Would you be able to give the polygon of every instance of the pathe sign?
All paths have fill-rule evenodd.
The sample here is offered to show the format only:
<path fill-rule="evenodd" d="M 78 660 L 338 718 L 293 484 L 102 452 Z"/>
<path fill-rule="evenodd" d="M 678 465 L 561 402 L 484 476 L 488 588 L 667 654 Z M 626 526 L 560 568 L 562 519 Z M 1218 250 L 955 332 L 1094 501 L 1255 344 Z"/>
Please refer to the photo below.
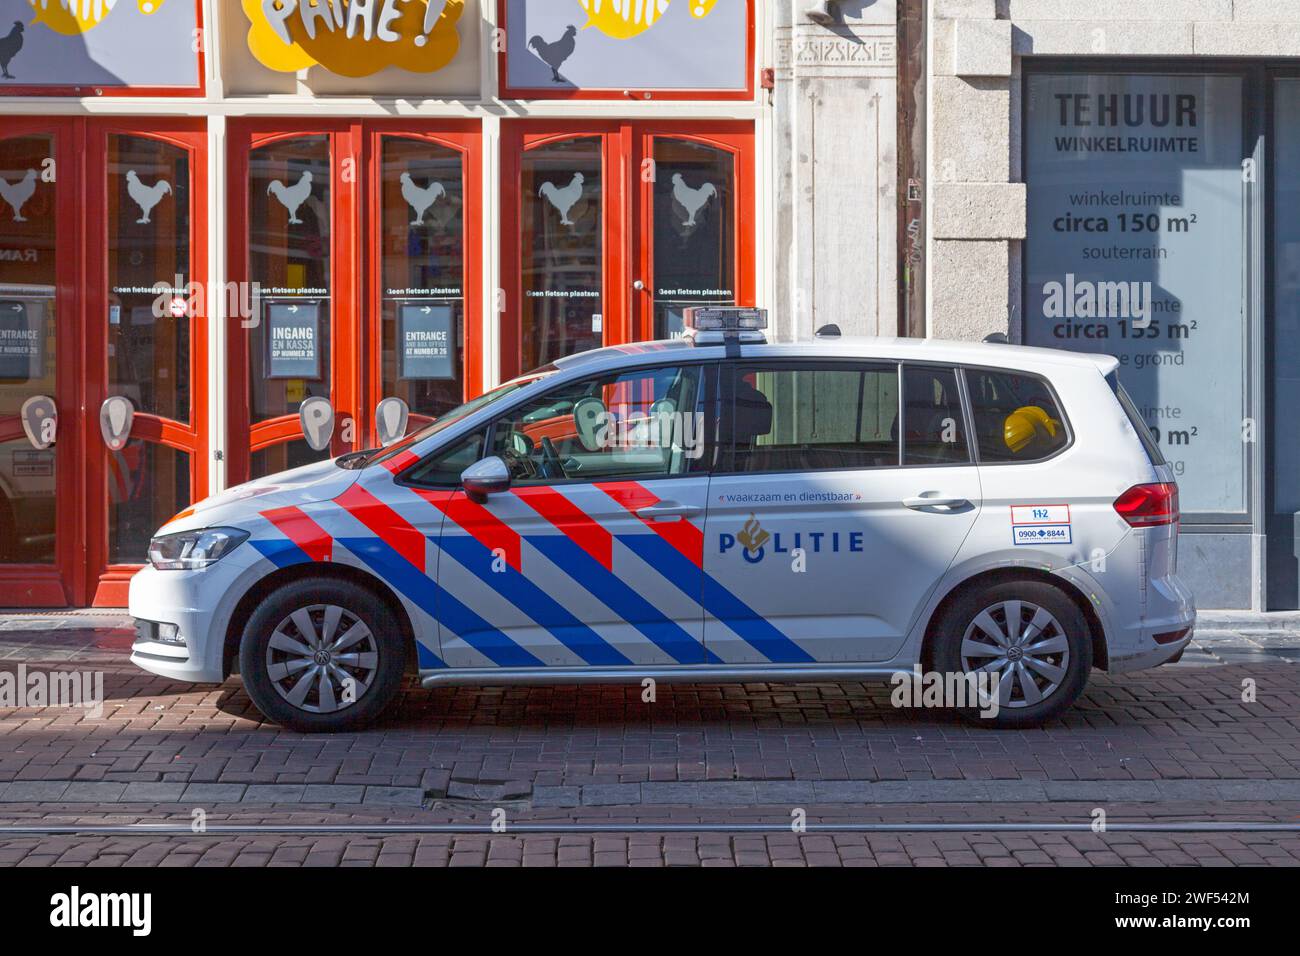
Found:
<path fill-rule="evenodd" d="M 450 64 L 460 49 L 457 25 L 464 10 L 464 0 L 247 0 L 241 0 L 249 24 L 248 43 L 251 52 L 266 67 L 281 72 L 297 72 L 317 65 L 337 75 L 356 78 L 369 76 L 391 66 L 415 73 L 432 73 Z"/>

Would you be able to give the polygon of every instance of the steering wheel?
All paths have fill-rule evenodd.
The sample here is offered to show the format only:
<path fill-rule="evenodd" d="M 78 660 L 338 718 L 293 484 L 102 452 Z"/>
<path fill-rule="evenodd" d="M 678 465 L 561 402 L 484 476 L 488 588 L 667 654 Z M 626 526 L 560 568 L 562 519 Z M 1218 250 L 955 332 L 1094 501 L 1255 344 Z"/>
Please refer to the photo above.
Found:
<path fill-rule="evenodd" d="M 560 457 L 550 437 L 542 437 L 541 442 L 542 453 L 541 472 L 544 477 L 554 479 L 568 477 Z"/>

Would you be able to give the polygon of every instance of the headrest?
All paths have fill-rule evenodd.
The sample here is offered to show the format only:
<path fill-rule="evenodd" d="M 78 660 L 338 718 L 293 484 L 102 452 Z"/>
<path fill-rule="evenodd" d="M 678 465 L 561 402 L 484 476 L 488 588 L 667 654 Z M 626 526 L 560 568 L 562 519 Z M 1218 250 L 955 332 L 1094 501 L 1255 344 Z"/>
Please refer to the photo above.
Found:
<path fill-rule="evenodd" d="M 771 432 L 773 411 L 771 403 L 763 393 L 751 384 L 741 379 L 736 384 L 734 433 L 736 442 L 747 442 Z"/>

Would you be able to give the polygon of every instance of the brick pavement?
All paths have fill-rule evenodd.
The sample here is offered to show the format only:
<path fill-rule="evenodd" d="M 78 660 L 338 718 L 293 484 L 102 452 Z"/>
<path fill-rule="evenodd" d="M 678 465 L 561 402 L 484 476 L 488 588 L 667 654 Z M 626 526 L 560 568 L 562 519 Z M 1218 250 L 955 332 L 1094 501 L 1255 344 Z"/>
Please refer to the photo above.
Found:
<path fill-rule="evenodd" d="M 643 704 L 638 686 L 408 689 L 391 721 L 365 732 L 319 737 L 292 733 L 261 722 L 236 678 L 219 687 L 189 687 L 141 673 L 124 659 L 131 636 L 112 615 L 51 615 L 51 630 L 35 630 L 30 617 L 0 617 L 0 669 L 90 669 L 103 673 L 106 707 L 98 719 L 74 709 L 9 710 L 0 715 L 0 821 L 155 821 L 202 806 L 212 819 L 481 821 L 498 805 L 516 820 L 787 820 L 792 805 L 832 820 L 1082 820 L 1095 806 L 1128 807 L 1134 818 L 1300 819 L 1300 670 L 1291 665 L 1300 646 L 1300 618 L 1229 616 L 1206 621 L 1187 663 L 1120 678 L 1097 673 L 1086 695 L 1064 719 L 1043 729 L 1005 733 L 970 726 L 931 712 L 895 710 L 887 686 L 855 683 L 659 685 L 656 703 Z M 0 843 L 0 863 L 121 863 L 152 858 L 171 864 L 347 862 L 594 863 L 725 865 L 1031 864 L 1066 858 L 1089 864 L 1296 862 L 1296 834 L 743 834 L 628 835 L 410 835 L 383 837 L 272 835 L 159 839 L 155 836 L 11 838 Z M 1256 683 L 1255 701 L 1241 700 L 1245 680 Z M 1097 838 L 1084 850 L 1073 838 Z"/>

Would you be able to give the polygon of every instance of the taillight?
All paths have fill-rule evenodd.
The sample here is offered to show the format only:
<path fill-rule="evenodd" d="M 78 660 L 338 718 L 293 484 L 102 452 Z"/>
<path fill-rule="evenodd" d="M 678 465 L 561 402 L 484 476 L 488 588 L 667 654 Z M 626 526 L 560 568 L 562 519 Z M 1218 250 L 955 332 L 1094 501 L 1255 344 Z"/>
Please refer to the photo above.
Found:
<path fill-rule="evenodd" d="M 1173 483 L 1153 483 L 1133 486 L 1123 493 L 1114 503 L 1114 509 L 1131 527 L 1148 527 L 1178 523 L 1179 518 L 1177 485 Z"/>

